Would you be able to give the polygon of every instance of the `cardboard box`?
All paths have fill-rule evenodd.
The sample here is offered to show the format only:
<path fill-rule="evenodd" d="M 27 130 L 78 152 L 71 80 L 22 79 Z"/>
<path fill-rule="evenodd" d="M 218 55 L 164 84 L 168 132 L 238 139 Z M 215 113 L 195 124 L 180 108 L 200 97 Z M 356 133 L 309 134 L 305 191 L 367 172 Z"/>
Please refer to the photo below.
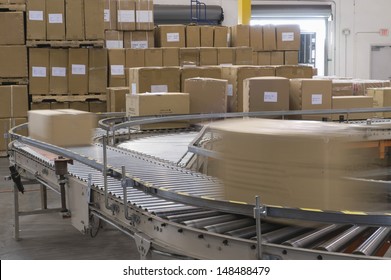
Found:
<path fill-rule="evenodd" d="M 89 60 L 88 49 L 75 49 L 71 48 L 69 51 L 69 62 L 68 66 L 69 72 L 68 83 L 68 87 L 69 93 L 74 94 L 80 94 L 78 95 L 88 94 L 89 76 L 88 70 L 89 68 Z"/>
<path fill-rule="evenodd" d="M 30 69 L 29 74 L 29 93 L 33 95 L 45 95 L 49 93 L 49 77 L 50 73 L 49 50 L 48 48 L 29 48 L 29 65 Z"/>
<path fill-rule="evenodd" d="M 354 87 L 353 82 L 352 80 L 347 80 L 333 79 L 332 82 L 333 92 L 333 96 L 352 96 L 354 91 Z"/>
<path fill-rule="evenodd" d="M 0 78 L 20 78 L 28 76 L 27 65 L 27 48 L 24 46 L 0 46 Z"/>
<path fill-rule="evenodd" d="M 96 15 L 104 15 L 104 7 L 105 5 L 104 0 L 84 0 L 84 3 L 85 37 L 86 40 L 104 40 L 104 27 L 105 23 L 104 21 L 104 17 Z"/>
<path fill-rule="evenodd" d="M 201 41 L 200 26 L 194 25 L 189 25 L 187 26 L 186 27 L 186 47 L 191 48 L 196 48 L 201 46 Z"/>
<path fill-rule="evenodd" d="M 276 30 L 276 29 L 274 25 L 264 25 L 263 28 L 263 50 L 266 51 L 272 51 L 277 50 Z"/>
<path fill-rule="evenodd" d="M 217 50 L 217 48 L 200 48 L 200 66 L 214 65 L 218 65 Z"/>
<path fill-rule="evenodd" d="M 228 80 L 228 112 L 242 112 L 243 108 L 243 83 L 245 79 L 254 77 L 275 76 L 275 69 L 271 67 L 247 66 L 234 66 L 230 67 L 222 67 L 222 79 Z"/>
<path fill-rule="evenodd" d="M 179 57 L 179 48 L 161 48 L 163 52 L 163 66 L 167 67 L 168 66 L 180 66 Z"/>
<path fill-rule="evenodd" d="M 26 0 L 0 0 L 0 4 L 26 4 Z"/>
<path fill-rule="evenodd" d="M 299 52 L 297 51 L 285 51 L 284 58 L 285 65 L 298 65 L 299 61 Z"/>
<path fill-rule="evenodd" d="M 64 0 L 46 0 L 46 10 L 45 14 L 46 22 L 46 40 L 65 40 L 66 36 L 65 35 L 65 4 Z"/>
<path fill-rule="evenodd" d="M 367 80 L 355 79 L 354 81 L 353 79 L 354 94 L 353 92 L 354 95 L 365 96 L 367 95 L 367 91 L 369 88 L 373 88 L 390 87 L 390 85 L 391 87 L 390 80 Z"/>
<path fill-rule="evenodd" d="M 107 96 L 107 112 L 126 112 L 126 94 L 129 94 L 129 87 L 109 87 L 106 92 Z"/>
<path fill-rule="evenodd" d="M 345 109 L 350 110 L 348 109 L 368 108 L 372 108 L 374 100 L 372 96 L 332 96 L 332 109 Z M 364 120 L 369 119 L 374 117 L 375 113 L 351 113 L 347 114 L 333 114 L 332 119 L 335 120 L 339 120 L 342 115 L 346 121 L 348 119 L 351 120 Z"/>
<path fill-rule="evenodd" d="M 126 54 L 125 49 L 109 49 L 108 51 L 109 81 L 109 87 L 115 87 L 122 86 L 120 87 L 126 86 L 125 66 L 126 64 Z"/>
<path fill-rule="evenodd" d="M 39 0 L 29 0 L 26 4 L 26 16 L 27 40 L 46 40 L 46 27 L 45 2 L 47 1 Z"/>
<path fill-rule="evenodd" d="M 107 106 L 106 102 L 98 101 L 90 101 L 89 103 L 88 101 L 89 107 L 89 112 L 94 113 L 103 113 L 107 112 Z"/>
<path fill-rule="evenodd" d="M 153 116 L 160 115 L 164 116 L 166 115 L 189 114 L 189 109 L 190 105 L 188 93 L 167 93 L 163 94 L 159 93 L 149 93 L 145 94 L 128 94 L 126 97 L 126 108 L 127 116 Z M 172 122 L 144 125 L 139 129 L 154 129 L 183 128 L 188 126 L 187 122 L 181 121 L 183 122 Z"/>
<path fill-rule="evenodd" d="M 111 30 L 106 30 L 105 33 L 105 47 L 109 49 L 120 49 L 124 48 L 124 33 L 123 31 Z"/>
<path fill-rule="evenodd" d="M 145 49 L 145 61 L 144 63 L 145 67 L 162 67 L 163 65 L 163 57 L 162 50 L 159 48 L 155 48 L 151 49 Z"/>
<path fill-rule="evenodd" d="M 77 110 L 82 111 L 89 112 L 89 106 L 88 102 L 70 102 L 69 105 L 69 109 Z"/>
<path fill-rule="evenodd" d="M 67 94 L 68 92 L 68 49 L 58 49 L 50 48 L 49 51 L 49 59 L 50 67 L 48 71 L 49 73 L 49 94 Z"/>
<path fill-rule="evenodd" d="M 28 103 L 27 86 L 23 85 L 12 85 L 8 86 L 0 86 L 0 118 L 12 118 L 27 117 Z"/>
<path fill-rule="evenodd" d="M 332 82 L 328 80 L 300 79 L 290 79 L 290 110 L 324 110 L 332 108 Z M 303 115 L 301 119 L 317 120 L 321 120 L 325 119 L 330 118 L 330 115 Z"/>
<path fill-rule="evenodd" d="M 249 47 L 250 45 L 250 26 L 248 25 L 237 25 L 231 27 L 231 46 L 234 47 Z"/>
<path fill-rule="evenodd" d="M 23 12 L 1 12 L 0 15 L 0 45 L 24 45 L 25 43 L 24 20 L 24 16 Z M 12 30 L 12 32 L 9 31 Z"/>
<path fill-rule="evenodd" d="M 286 65 L 288 66 L 280 66 L 276 67 L 276 76 L 284 77 L 289 79 L 300 78 L 312 78 L 313 76 L 313 68 L 310 66 L 304 66 L 298 65 L 300 66 L 293 66 L 295 65 L 290 66 Z"/>
<path fill-rule="evenodd" d="M 87 112 L 73 110 L 67 109 L 69 110 L 41 110 L 29 111 L 28 115 L 29 121 L 29 125 L 28 123 L 30 137 L 47 143 L 62 147 L 81 146 L 91 145 L 93 133 L 95 117 L 91 114 Z"/>
<path fill-rule="evenodd" d="M 157 67 L 155 68 L 150 67 L 148 68 L 133 68 L 129 69 L 129 77 L 130 93 L 134 94 L 139 93 L 144 93 L 148 92 L 155 93 L 180 92 L 180 69 L 177 67 L 169 67 L 161 68 Z"/>
<path fill-rule="evenodd" d="M 253 50 L 254 51 L 262 51 L 263 49 L 263 27 L 259 25 L 252 25 L 254 26 L 250 26 L 250 46 Z"/>
<path fill-rule="evenodd" d="M 116 30 L 117 28 L 117 1 L 115 0 L 105 0 L 104 11 L 104 29 L 107 30 Z"/>
<path fill-rule="evenodd" d="M 258 65 L 271 65 L 271 52 L 266 52 L 262 51 L 264 52 L 259 52 L 257 53 L 258 57 Z"/>
<path fill-rule="evenodd" d="M 217 56 L 218 62 L 217 60 L 218 65 L 223 66 L 232 66 L 235 62 L 235 50 L 234 48 L 230 48 L 226 47 L 228 48 L 218 48 L 217 51 Z"/>
<path fill-rule="evenodd" d="M 152 31 L 125 31 L 124 34 L 124 47 L 127 48 L 139 49 L 154 48 L 154 32 Z"/>
<path fill-rule="evenodd" d="M 277 25 L 276 27 L 277 41 L 277 49 L 280 50 L 300 50 L 300 26 L 298 25 Z"/>
<path fill-rule="evenodd" d="M 190 99 L 190 114 L 199 114 L 203 113 L 207 114 L 212 113 L 227 113 L 227 88 L 228 84 L 227 80 L 216 79 L 208 78 L 201 78 L 196 78 L 186 79 L 184 83 L 184 92 L 189 93 Z"/>
<path fill-rule="evenodd" d="M 35 103 L 31 102 L 30 105 L 31 110 L 50 110 L 50 103 L 48 102 L 43 102 Z"/>
<path fill-rule="evenodd" d="M 368 96 L 374 97 L 373 98 L 373 106 L 374 108 L 378 108 L 391 107 L 391 88 L 389 87 L 387 88 L 376 88 L 368 89 Z M 377 112 L 376 111 L 375 116 L 379 118 L 391 118 L 391 112 Z"/>
<path fill-rule="evenodd" d="M 273 111 L 289 111 L 289 90 L 290 84 L 288 79 L 280 77 L 258 77 L 254 78 L 244 79 L 243 106 L 243 112 Z"/>
<path fill-rule="evenodd" d="M 66 0 L 66 37 L 67 40 L 85 40 L 85 33 L 84 10 L 84 0 Z"/>
<path fill-rule="evenodd" d="M 280 51 L 275 51 L 271 52 L 271 65 L 284 65 L 285 60 L 284 59 L 284 52 Z"/>
<path fill-rule="evenodd" d="M 180 88 L 182 92 L 185 92 L 185 82 L 187 79 L 199 77 L 204 78 L 221 79 L 221 69 L 218 67 L 194 67 L 189 68 L 182 68 L 181 71 L 181 88 Z"/>
<path fill-rule="evenodd" d="M 105 93 L 107 86 L 107 60 L 108 54 L 106 49 L 90 48 L 89 51 L 89 84 L 88 89 L 89 87 L 89 93 Z"/>
<path fill-rule="evenodd" d="M 201 47 L 213 47 L 214 45 L 214 27 L 212 26 L 200 26 L 200 38 Z"/>
<path fill-rule="evenodd" d="M 125 68 L 131 68 L 140 67 L 144 67 L 145 65 L 145 50 L 143 49 L 126 49 L 126 55 Z"/>
<path fill-rule="evenodd" d="M 156 46 L 159 47 L 176 47 L 183 48 L 186 46 L 186 42 L 185 31 L 186 27 L 183 25 L 159 25 L 156 31 Z"/>
<path fill-rule="evenodd" d="M 200 53 L 199 48 L 181 48 L 179 52 L 180 58 L 180 66 L 184 67 L 188 67 L 188 66 L 192 67 L 199 66 L 200 64 Z"/>
<path fill-rule="evenodd" d="M 120 30 L 124 30 L 131 31 L 136 30 L 136 5 L 135 0 L 117 0 L 117 29 Z"/>
<path fill-rule="evenodd" d="M 235 65 L 253 65 L 252 60 L 253 62 L 252 55 L 252 48 L 240 47 L 239 48 L 235 48 Z"/>
<path fill-rule="evenodd" d="M 225 26 L 215 26 L 214 29 L 214 42 L 213 46 L 219 48 L 225 48 L 230 46 L 229 33 L 229 28 Z"/>
<path fill-rule="evenodd" d="M 154 28 L 154 5 L 152 0 L 137 0 L 136 3 L 136 29 L 139 30 L 153 30 Z"/>
<path fill-rule="evenodd" d="M 70 102 L 51 102 L 50 104 L 50 108 L 51 110 L 55 110 L 70 109 Z"/>
<path fill-rule="evenodd" d="M 258 65 L 258 53 L 256 52 L 252 52 L 252 65 Z"/>

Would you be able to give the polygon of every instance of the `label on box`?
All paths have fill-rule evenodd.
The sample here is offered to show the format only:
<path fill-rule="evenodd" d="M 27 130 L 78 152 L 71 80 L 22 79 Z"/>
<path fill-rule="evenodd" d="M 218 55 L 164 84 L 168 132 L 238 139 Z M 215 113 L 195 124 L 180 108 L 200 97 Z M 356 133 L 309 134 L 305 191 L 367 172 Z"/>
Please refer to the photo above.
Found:
<path fill-rule="evenodd" d="M 314 105 L 322 105 L 322 94 L 312 94 L 312 99 L 311 104 Z"/>
<path fill-rule="evenodd" d="M 85 75 L 86 73 L 86 66 L 81 64 L 72 64 L 72 74 L 75 75 Z"/>
<path fill-rule="evenodd" d="M 148 48 L 148 41 L 131 41 L 131 48 L 134 49 L 144 49 Z"/>
<path fill-rule="evenodd" d="M 32 67 L 32 77 L 44 77 L 48 76 L 46 74 L 46 67 Z"/>
<path fill-rule="evenodd" d="M 29 11 L 29 20 L 32 21 L 43 21 L 43 11 Z"/>
<path fill-rule="evenodd" d="M 124 46 L 124 44 L 122 40 L 106 40 L 106 48 L 111 49 L 122 49 Z"/>
<path fill-rule="evenodd" d="M 294 32 L 283 32 L 282 35 L 282 41 L 294 41 Z"/>
<path fill-rule="evenodd" d="M 66 77 L 66 68 L 64 67 L 52 67 L 52 76 L 55 77 Z"/>
<path fill-rule="evenodd" d="M 114 76 L 120 76 L 124 75 L 125 71 L 124 70 L 124 65 L 111 65 L 111 75 Z"/>
<path fill-rule="evenodd" d="M 180 37 L 179 33 L 167 33 L 167 42 L 178 42 L 180 41 Z"/>
<path fill-rule="evenodd" d="M 50 14 L 48 15 L 49 21 L 49 23 L 55 24 L 59 24 L 63 23 L 63 16 L 60 12 L 60 14 Z"/>
<path fill-rule="evenodd" d="M 264 92 L 264 102 L 267 103 L 276 103 L 278 99 L 278 93 L 276 92 Z"/>
<path fill-rule="evenodd" d="M 228 84 L 227 91 L 227 96 L 233 96 L 233 84 Z"/>
<path fill-rule="evenodd" d="M 133 10 L 118 10 L 118 22 L 125 23 L 134 23 L 135 21 L 135 11 Z"/>
<path fill-rule="evenodd" d="M 132 83 L 131 86 L 131 90 L 132 94 L 136 94 L 137 92 L 137 88 L 136 83 Z"/>
<path fill-rule="evenodd" d="M 139 23 L 152 23 L 153 21 L 153 12 L 151 11 L 136 11 L 136 16 L 138 24 Z"/>
<path fill-rule="evenodd" d="M 110 22 L 110 9 L 104 9 L 104 22 Z"/>
<path fill-rule="evenodd" d="M 168 92 L 168 86 L 166 85 L 151 85 L 151 92 L 154 93 L 164 93 Z"/>

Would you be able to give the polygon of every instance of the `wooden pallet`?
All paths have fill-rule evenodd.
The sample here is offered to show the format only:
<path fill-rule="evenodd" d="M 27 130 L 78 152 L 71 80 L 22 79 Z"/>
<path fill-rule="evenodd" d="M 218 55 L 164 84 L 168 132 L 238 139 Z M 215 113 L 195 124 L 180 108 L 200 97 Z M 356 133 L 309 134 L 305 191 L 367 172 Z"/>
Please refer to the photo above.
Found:
<path fill-rule="evenodd" d="M 0 85 L 28 85 L 28 78 L 0 78 Z"/>
<path fill-rule="evenodd" d="M 91 94 L 87 95 L 38 95 L 32 95 L 32 101 L 33 103 L 44 102 L 76 102 L 97 101 L 106 101 L 106 94 Z"/>
<path fill-rule="evenodd" d="M 0 11 L 26 11 L 26 5 L 24 4 L 0 4 Z"/>
<path fill-rule="evenodd" d="M 99 40 L 77 41 L 54 41 L 34 40 L 27 40 L 26 42 L 26 46 L 29 47 L 41 47 L 62 48 L 79 48 L 86 47 L 103 48 L 104 44 L 104 40 Z"/>

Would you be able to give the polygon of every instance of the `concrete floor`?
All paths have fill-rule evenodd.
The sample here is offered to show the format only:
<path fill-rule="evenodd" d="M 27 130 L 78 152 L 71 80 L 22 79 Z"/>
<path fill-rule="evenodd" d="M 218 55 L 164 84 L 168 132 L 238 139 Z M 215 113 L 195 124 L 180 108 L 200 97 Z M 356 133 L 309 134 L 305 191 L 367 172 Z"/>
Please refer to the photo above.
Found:
<path fill-rule="evenodd" d="M 70 220 L 64 218 L 58 213 L 44 215 L 24 216 L 20 218 L 20 233 L 21 241 L 16 241 L 13 237 L 14 216 L 13 213 L 14 206 L 13 185 L 12 181 L 4 181 L 4 176 L 8 176 L 9 172 L 8 168 L 9 164 L 8 159 L 0 157 L 0 260 L 116 260 L 139 259 L 139 255 L 136 248 L 134 241 L 129 237 L 115 229 L 108 227 L 101 229 L 96 237 L 92 238 L 88 235 L 83 235 L 71 225 Z M 39 185 L 25 186 L 25 194 L 19 194 L 20 211 L 40 209 L 40 198 Z M 48 191 L 48 208 L 60 207 L 59 196 L 52 191 Z"/>

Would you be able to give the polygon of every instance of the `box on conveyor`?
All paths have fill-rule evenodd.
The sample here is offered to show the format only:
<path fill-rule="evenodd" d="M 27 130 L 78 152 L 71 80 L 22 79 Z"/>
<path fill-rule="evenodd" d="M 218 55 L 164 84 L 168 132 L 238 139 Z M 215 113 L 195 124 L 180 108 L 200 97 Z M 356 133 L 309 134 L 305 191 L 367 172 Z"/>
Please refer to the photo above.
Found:
<path fill-rule="evenodd" d="M 154 14 L 153 10 L 154 7 L 153 0 L 136 0 L 136 29 L 139 30 L 153 30 L 154 28 Z"/>
<path fill-rule="evenodd" d="M 107 112 L 126 112 L 126 94 L 129 94 L 129 88 L 127 87 L 109 87 L 106 92 L 107 100 Z"/>
<path fill-rule="evenodd" d="M 159 47 L 175 47 L 184 48 L 186 45 L 186 38 L 185 34 L 186 26 L 184 25 L 159 25 L 156 30 L 156 46 Z"/>
<path fill-rule="evenodd" d="M 332 96 L 332 109 L 347 109 L 345 110 L 364 108 L 373 108 L 373 96 Z M 348 119 L 351 120 L 365 120 L 374 117 L 375 113 L 350 113 L 348 114 L 333 114 L 332 119 L 335 120 L 339 120 L 342 115 L 346 121 Z"/>
<path fill-rule="evenodd" d="M 131 31 L 136 30 L 136 1 L 134 0 L 117 0 L 117 29 L 120 30 L 127 31 Z"/>
<path fill-rule="evenodd" d="M 20 118 L 27 117 L 28 105 L 27 85 L 8 85 L 6 86 L 0 86 L 0 118 Z"/>
<path fill-rule="evenodd" d="M 374 108 L 376 108 L 391 107 L 391 87 L 386 87 L 388 88 L 371 88 L 367 90 L 369 96 L 373 97 L 373 104 Z M 376 117 L 381 118 L 391 118 L 391 112 L 376 112 Z"/>
<path fill-rule="evenodd" d="M 221 79 L 222 71 L 221 73 L 221 68 L 217 67 L 186 67 L 181 69 L 181 91 L 184 92 L 185 84 L 185 80 L 189 79 L 190 78 L 195 78 L 197 77 L 206 78 Z"/>
<path fill-rule="evenodd" d="M 24 20 L 24 16 L 23 12 L 1 12 L 0 15 L 0 45 L 24 45 L 25 43 Z"/>
<path fill-rule="evenodd" d="M 144 68 L 129 68 L 129 79 L 130 93 L 134 94 L 139 93 L 148 93 L 146 92 L 155 93 L 180 92 L 180 67 L 146 67 Z"/>
<path fill-rule="evenodd" d="M 27 61 L 28 63 L 27 56 L 27 50 L 26 46 L 12 45 L 14 46 L 0 46 L 0 78 L 23 78 L 28 76 Z"/>

